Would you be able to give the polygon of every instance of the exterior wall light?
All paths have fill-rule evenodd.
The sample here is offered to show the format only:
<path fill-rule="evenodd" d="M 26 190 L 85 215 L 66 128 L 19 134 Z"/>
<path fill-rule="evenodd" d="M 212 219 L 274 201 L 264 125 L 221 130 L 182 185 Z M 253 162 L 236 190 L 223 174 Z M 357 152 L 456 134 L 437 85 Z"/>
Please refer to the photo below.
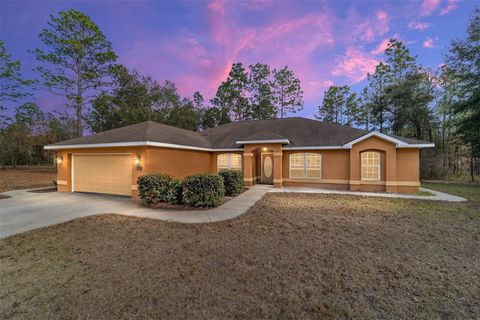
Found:
<path fill-rule="evenodd" d="M 138 167 L 139 166 L 141 162 L 141 158 L 140 154 L 137 154 L 135 158 L 135 163 Z"/>
<path fill-rule="evenodd" d="M 61 164 L 63 161 L 63 156 L 61 155 L 57 157 L 56 160 L 57 164 Z"/>
<path fill-rule="evenodd" d="M 267 151 L 267 148 L 265 147 L 262 148 L 263 151 Z"/>

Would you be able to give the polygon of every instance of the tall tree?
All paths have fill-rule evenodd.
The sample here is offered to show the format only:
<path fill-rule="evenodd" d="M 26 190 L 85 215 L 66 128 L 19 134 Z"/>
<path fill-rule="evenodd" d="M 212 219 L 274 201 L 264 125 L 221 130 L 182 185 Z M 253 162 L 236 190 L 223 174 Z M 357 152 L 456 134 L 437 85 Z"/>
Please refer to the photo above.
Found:
<path fill-rule="evenodd" d="M 275 107 L 273 99 L 272 81 L 270 79 L 271 72 L 269 65 L 258 63 L 257 64 L 249 66 L 249 72 L 248 85 L 250 109 L 250 118 L 255 119 L 270 119 L 275 118 L 278 112 Z"/>
<path fill-rule="evenodd" d="M 189 130 L 194 131 L 198 130 L 200 125 L 200 110 L 196 109 L 193 102 L 189 99 L 185 98 L 181 103 L 176 105 L 169 110 L 165 123 L 173 126 Z"/>
<path fill-rule="evenodd" d="M 300 80 L 295 75 L 286 65 L 283 69 L 273 71 L 274 78 L 273 85 L 273 92 L 275 105 L 280 114 L 280 118 L 283 118 L 289 112 L 294 113 L 303 109 L 303 92 L 301 88 Z"/>
<path fill-rule="evenodd" d="M 226 109 L 222 109 L 214 106 L 203 110 L 201 116 L 201 128 L 204 130 L 218 126 L 224 124 L 231 122 L 231 120 Z"/>
<path fill-rule="evenodd" d="M 356 126 L 360 127 L 364 126 L 366 131 L 370 131 L 370 128 L 372 119 L 372 99 L 368 87 L 364 87 L 362 91 L 361 95 L 358 100 L 358 116 L 356 120 Z"/>
<path fill-rule="evenodd" d="M 405 75 L 403 80 L 397 84 L 390 85 L 386 90 L 392 105 L 396 106 L 396 109 L 400 111 L 396 116 L 394 125 L 394 133 L 410 136 L 420 139 L 431 138 L 431 135 L 426 134 L 430 132 L 433 121 L 433 113 L 429 106 L 435 97 L 433 85 L 429 73 L 421 69 L 417 69 L 410 72 Z"/>
<path fill-rule="evenodd" d="M 204 106 L 205 101 L 203 95 L 198 91 L 196 91 L 193 96 L 193 104 L 196 109 L 200 110 L 204 109 L 205 105 Z"/>
<path fill-rule="evenodd" d="M 372 121 L 373 128 L 378 130 L 385 134 L 387 127 L 386 121 L 388 109 L 389 104 L 388 99 L 385 93 L 385 89 L 387 85 L 387 74 L 388 70 L 386 65 L 383 63 L 379 63 L 376 67 L 375 72 L 367 77 L 368 84 L 367 88 L 368 92 L 368 95 L 363 95 L 369 99 L 363 102 L 370 104 L 370 109 Z"/>
<path fill-rule="evenodd" d="M 36 68 L 41 77 L 43 87 L 56 94 L 66 97 L 75 108 L 77 124 L 76 136 L 82 136 L 83 132 L 82 120 L 84 104 L 95 94 L 96 90 L 106 85 L 110 67 L 117 57 L 113 50 L 111 45 L 99 28 L 86 14 L 73 9 L 62 11 L 56 16 L 51 15 L 47 27 L 38 35 L 47 49 L 43 50 L 38 48 L 31 52 L 42 65 Z"/>
<path fill-rule="evenodd" d="M 406 80 L 407 75 L 411 74 L 418 68 L 416 64 L 416 56 L 412 56 L 409 50 L 402 41 L 395 39 L 391 39 L 385 51 L 387 72 L 387 86 L 398 87 Z M 405 125 L 404 118 L 402 115 L 404 111 L 400 108 L 402 107 L 395 103 L 398 102 L 398 100 L 390 100 L 388 106 L 390 126 L 391 129 L 394 134 L 400 135 L 402 130 Z"/>
<path fill-rule="evenodd" d="M 15 102 L 26 97 L 31 96 L 31 93 L 27 92 L 26 90 L 31 83 L 31 81 L 22 79 L 21 72 L 21 62 L 18 60 L 12 60 L 11 55 L 7 53 L 4 41 L 0 39 L 0 103 L 7 101 L 11 101 Z M 1 109 L 4 106 L 0 106 Z"/>
<path fill-rule="evenodd" d="M 250 116 L 250 106 L 246 94 L 248 82 L 248 75 L 243 66 L 242 63 L 234 63 L 232 66 L 227 79 L 220 85 L 215 96 L 211 101 L 213 105 L 220 109 L 225 109 L 232 114 L 234 119 L 237 121 L 249 120 Z"/>
<path fill-rule="evenodd" d="M 467 33 L 466 38 L 452 41 L 450 51 L 447 57 L 447 63 L 450 68 L 455 71 L 458 83 L 459 93 L 459 100 L 455 105 L 455 111 L 459 118 L 458 125 L 458 132 L 461 136 L 464 142 L 470 146 L 471 150 L 471 173 L 470 171 L 472 182 L 474 179 L 474 159 L 480 157 L 480 8 L 476 8 L 467 28 Z"/>
<path fill-rule="evenodd" d="M 97 97 L 92 100 L 92 108 L 90 112 L 86 117 L 86 122 L 94 132 L 99 132 L 133 124 L 147 120 L 160 121 L 164 121 L 164 115 L 159 112 L 153 112 L 153 99 L 159 99 L 160 95 L 160 91 L 159 84 L 148 77 L 142 76 L 135 71 L 129 72 L 124 66 L 117 66 L 112 68 L 113 88 L 109 91 L 104 91 Z"/>
<path fill-rule="evenodd" d="M 330 86 L 328 90 L 325 92 L 322 104 L 319 107 L 317 118 L 325 122 L 330 122 L 339 124 L 352 125 L 356 120 L 358 116 L 358 104 L 356 94 L 350 92 L 350 87 L 346 86 Z"/>

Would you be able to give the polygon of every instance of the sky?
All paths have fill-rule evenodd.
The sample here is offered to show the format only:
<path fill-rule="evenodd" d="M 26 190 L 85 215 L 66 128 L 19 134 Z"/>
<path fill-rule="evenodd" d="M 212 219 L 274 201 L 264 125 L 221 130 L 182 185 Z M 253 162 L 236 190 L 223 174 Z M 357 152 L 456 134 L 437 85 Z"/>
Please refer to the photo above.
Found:
<path fill-rule="evenodd" d="M 192 96 L 198 89 L 207 100 L 213 97 L 220 83 L 226 79 L 232 63 L 241 62 L 246 66 L 260 62 L 275 68 L 290 67 L 301 81 L 305 105 L 299 116 L 313 117 L 326 89 L 331 85 L 350 85 L 356 92 L 364 88 L 366 77 L 383 58 L 382 54 L 390 38 L 402 39 L 423 66 L 435 69 L 441 64 L 451 39 L 464 37 L 468 21 L 478 1 L 438 0 L 394 1 L 231 1 L 59 1 L 0 1 L 0 38 L 5 41 L 7 49 L 14 59 L 22 61 L 22 71 L 25 78 L 34 78 L 35 61 L 27 51 L 43 47 L 37 35 L 47 24 L 50 15 L 73 8 L 88 14 L 111 42 L 121 64 L 160 81 L 170 80 L 175 82 L 182 96 Z M 62 98 L 45 92 L 36 92 L 32 99 L 45 111 L 64 110 L 65 103 Z M 14 105 L 9 105 L 10 113 Z"/>

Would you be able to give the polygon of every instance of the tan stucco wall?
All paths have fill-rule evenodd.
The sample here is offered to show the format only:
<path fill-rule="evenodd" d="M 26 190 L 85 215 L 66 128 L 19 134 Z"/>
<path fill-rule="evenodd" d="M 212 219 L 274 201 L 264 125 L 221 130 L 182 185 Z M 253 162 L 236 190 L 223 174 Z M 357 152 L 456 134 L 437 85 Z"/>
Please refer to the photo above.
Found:
<path fill-rule="evenodd" d="M 356 144 L 354 144 L 350 150 L 350 190 L 355 191 L 396 191 L 394 188 L 387 185 L 386 181 L 396 181 L 396 145 L 385 140 L 375 137 L 371 137 Z M 366 152 L 367 151 L 378 151 L 381 155 L 381 177 L 380 181 L 366 181 L 361 179 L 361 153 Z"/>
<path fill-rule="evenodd" d="M 224 153 L 234 153 L 242 155 L 242 165 L 246 186 L 255 184 L 261 173 L 260 155 L 264 147 L 269 152 L 273 152 L 274 158 L 274 185 L 278 187 L 283 186 L 312 186 L 335 189 L 346 189 L 362 191 L 386 191 L 411 193 L 418 191 L 420 166 L 419 161 L 419 149 L 413 148 L 396 148 L 395 144 L 376 137 L 371 137 L 354 145 L 351 149 L 333 150 L 312 150 L 304 151 L 282 150 L 281 144 L 266 144 L 246 145 L 244 150 L 236 152 L 209 152 L 166 148 L 146 147 L 103 148 L 59 150 L 57 154 L 63 156 L 63 162 L 58 165 L 58 188 L 60 192 L 71 192 L 71 156 L 75 153 L 130 153 L 132 157 L 132 197 L 136 198 L 138 194 L 135 189 L 138 176 L 150 173 L 164 173 L 180 178 L 199 173 L 215 173 L 217 169 L 217 155 Z M 293 179 L 289 177 L 289 156 L 294 153 L 304 153 L 307 152 L 322 154 L 322 179 Z M 361 169 L 360 158 L 361 153 L 366 151 L 379 151 L 381 155 L 381 181 L 361 181 L 360 171 Z M 137 170 L 134 159 L 138 153 L 141 157 L 141 171 Z"/>
<path fill-rule="evenodd" d="M 291 154 L 300 153 L 316 153 L 322 155 L 322 161 L 321 179 L 314 182 L 312 179 L 312 183 L 321 183 L 320 180 L 338 180 L 349 181 L 349 150 L 283 150 L 283 170 L 282 174 L 284 179 L 291 179 L 289 175 L 289 160 Z"/>
<path fill-rule="evenodd" d="M 146 168 L 148 173 L 164 173 L 180 179 L 190 175 L 201 173 L 208 173 L 212 172 L 211 161 L 211 153 L 207 152 L 190 150 L 176 149 L 166 148 L 148 147 L 147 152 L 147 157 Z"/>

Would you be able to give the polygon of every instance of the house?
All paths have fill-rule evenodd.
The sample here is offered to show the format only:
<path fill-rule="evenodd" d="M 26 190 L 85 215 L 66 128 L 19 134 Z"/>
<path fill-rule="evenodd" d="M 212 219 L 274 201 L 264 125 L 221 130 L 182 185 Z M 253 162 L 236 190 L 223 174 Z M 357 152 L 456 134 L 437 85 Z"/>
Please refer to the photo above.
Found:
<path fill-rule="evenodd" d="M 180 178 L 199 173 L 216 172 L 225 169 L 238 169 L 243 171 L 245 185 L 250 186 L 257 183 L 270 184 L 276 187 L 289 186 L 304 186 L 361 191 L 381 191 L 407 193 L 417 192 L 419 188 L 419 154 L 421 148 L 434 147 L 432 143 L 374 132 L 303 118 L 296 117 L 283 119 L 234 122 L 200 132 L 194 132 L 149 121 L 49 145 L 44 148 L 57 151 L 58 172 L 57 183 L 59 192 L 88 192 L 138 196 L 136 181 L 139 176 L 149 173 L 165 173 Z"/>

